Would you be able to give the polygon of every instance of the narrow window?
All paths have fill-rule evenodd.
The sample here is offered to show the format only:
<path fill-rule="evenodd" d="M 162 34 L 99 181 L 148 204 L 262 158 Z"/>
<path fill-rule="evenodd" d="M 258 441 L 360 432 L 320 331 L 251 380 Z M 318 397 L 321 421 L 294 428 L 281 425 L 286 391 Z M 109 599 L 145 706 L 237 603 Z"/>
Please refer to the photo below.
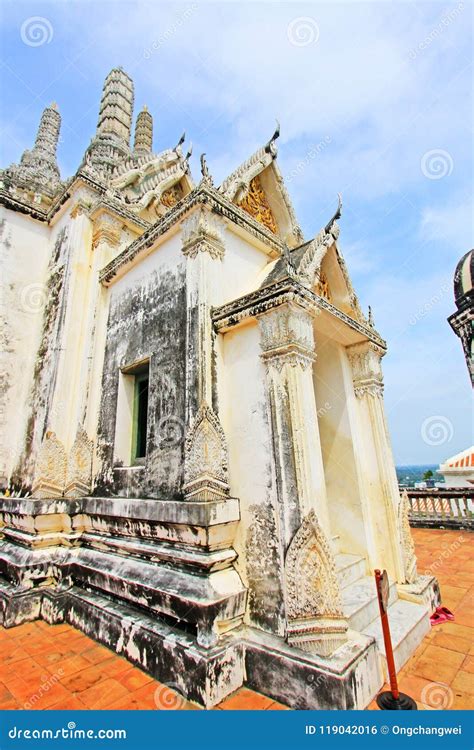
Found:
<path fill-rule="evenodd" d="M 147 363 L 146 368 L 134 374 L 134 397 L 133 420 L 132 447 L 132 462 L 139 463 L 146 458 L 147 440 L 148 410 L 149 376 L 149 368 Z"/>

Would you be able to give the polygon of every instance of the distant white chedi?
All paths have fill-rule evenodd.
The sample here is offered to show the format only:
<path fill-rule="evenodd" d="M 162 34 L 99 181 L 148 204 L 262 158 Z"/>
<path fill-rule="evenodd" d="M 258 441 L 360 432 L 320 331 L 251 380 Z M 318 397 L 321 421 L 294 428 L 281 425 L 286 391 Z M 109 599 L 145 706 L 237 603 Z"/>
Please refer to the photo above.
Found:
<path fill-rule="evenodd" d="M 384 410 L 382 360 L 387 346 L 360 306 L 339 246 L 341 204 L 311 239 L 305 241 L 276 160 L 279 130 L 217 187 L 202 155 L 200 181 L 194 183 L 182 135 L 174 146 L 153 154 L 153 120 L 147 108 L 138 113 L 132 146 L 134 83 L 121 68 L 106 76 L 97 128 L 75 175 L 64 181 L 55 160 L 61 120 L 57 106 L 45 109 L 34 147 L 0 174 L 4 338 L 0 472 L 5 493 L 0 506 L 0 619 L 7 628 L 28 620 L 67 621 L 141 666 L 162 682 L 176 685 L 188 698 L 211 707 L 244 683 L 296 708 L 364 708 L 384 683 L 384 657 L 373 574 L 374 568 L 386 568 L 390 579 L 389 605 L 397 665 L 404 664 L 429 629 L 429 613 L 439 601 L 436 580 L 418 575 L 408 517 L 408 503 L 400 499 Z"/>

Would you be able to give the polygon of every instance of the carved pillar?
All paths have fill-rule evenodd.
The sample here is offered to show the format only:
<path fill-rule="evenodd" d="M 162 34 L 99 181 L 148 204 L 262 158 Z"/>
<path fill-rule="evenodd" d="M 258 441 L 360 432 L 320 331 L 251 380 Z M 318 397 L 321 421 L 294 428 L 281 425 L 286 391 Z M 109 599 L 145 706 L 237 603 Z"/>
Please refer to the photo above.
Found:
<path fill-rule="evenodd" d="M 315 354 L 312 314 L 293 303 L 286 303 L 259 316 L 261 336 L 262 357 L 267 369 L 268 394 L 272 421 L 274 452 L 284 538 L 283 543 L 286 550 L 295 532 L 307 514 L 314 510 L 326 535 L 331 537 L 327 509 L 325 483 L 312 371 Z"/>
<path fill-rule="evenodd" d="M 182 251 L 186 259 L 187 330 L 186 335 L 186 422 L 189 427 L 185 447 L 185 473 L 183 490 L 187 499 L 205 501 L 221 499 L 229 494 L 227 474 L 227 450 L 224 433 L 213 407 L 215 403 L 213 388 L 213 332 L 211 316 L 211 306 L 219 302 L 218 274 L 220 261 L 225 254 L 221 221 L 202 205 L 182 223 Z"/>
<path fill-rule="evenodd" d="M 353 383 L 356 402 L 359 458 L 362 474 L 362 491 L 366 494 L 365 504 L 368 511 L 367 522 L 370 527 L 367 531 L 373 558 L 369 561 L 373 567 L 386 568 L 391 576 L 399 581 L 404 580 L 403 565 L 401 556 L 399 522 L 397 517 L 399 497 L 398 486 L 383 404 L 383 378 L 380 360 L 386 351 L 374 343 L 367 341 L 346 348 L 352 368 Z"/>
<path fill-rule="evenodd" d="M 212 371 L 213 365 L 213 333 L 211 317 L 211 306 L 219 302 L 218 274 L 219 270 L 219 261 L 224 257 L 224 248 L 222 226 L 220 220 L 205 208 L 201 207 L 182 222 L 182 251 L 186 258 L 187 328 L 186 418 L 189 425 L 197 413 L 199 406 L 203 403 L 214 406 Z"/>
<path fill-rule="evenodd" d="M 83 390 L 84 398 L 79 418 L 83 420 L 84 427 L 87 433 L 93 436 L 96 430 L 101 396 L 101 381 L 105 347 L 109 297 L 109 290 L 99 283 L 99 274 L 102 268 L 118 254 L 120 247 L 120 241 L 122 236 L 123 222 L 115 215 L 102 210 L 97 213 L 92 213 L 91 218 L 93 222 L 92 239 L 91 278 L 91 292 L 87 324 L 86 359 L 84 363 L 85 368 L 83 376 L 85 386 Z"/>

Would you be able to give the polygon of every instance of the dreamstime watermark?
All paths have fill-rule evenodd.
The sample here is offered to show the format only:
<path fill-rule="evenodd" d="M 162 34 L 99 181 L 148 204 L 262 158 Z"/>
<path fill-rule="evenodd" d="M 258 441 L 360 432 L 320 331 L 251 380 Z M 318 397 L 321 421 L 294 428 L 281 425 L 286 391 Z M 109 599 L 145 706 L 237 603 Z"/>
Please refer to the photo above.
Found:
<path fill-rule="evenodd" d="M 443 550 L 439 553 L 435 560 L 425 569 L 423 575 L 435 575 L 439 569 L 443 566 L 444 562 L 451 557 L 453 553 L 461 547 L 465 540 L 465 536 L 461 536 L 450 544 Z M 440 502 L 443 502 L 443 499 L 440 499 Z"/>
<path fill-rule="evenodd" d="M 454 429 L 452 423 L 447 417 L 440 415 L 433 415 L 424 420 L 421 427 L 421 435 L 424 442 L 429 445 L 434 446 L 439 446 L 449 442 L 452 440 L 454 433 Z"/>
<path fill-rule="evenodd" d="M 446 280 L 441 287 L 439 292 L 434 295 L 420 306 L 415 314 L 410 318 L 410 325 L 414 326 L 429 314 L 432 309 L 441 301 L 446 293 L 451 291 L 452 282 L 450 280 Z"/>
<path fill-rule="evenodd" d="M 450 709 L 454 701 L 454 692 L 449 686 L 443 683 L 432 682 L 424 687 L 421 693 L 421 701 L 424 705 L 437 710 L 446 710 Z"/>
<path fill-rule="evenodd" d="M 176 20 L 161 33 L 151 44 L 151 45 L 144 50 L 143 55 L 145 59 L 150 59 L 154 53 L 158 51 L 161 47 L 169 41 L 189 19 L 197 10 L 199 6 L 197 3 L 193 3 L 177 16 Z"/>
<path fill-rule="evenodd" d="M 287 182 L 289 183 L 297 177 L 300 176 L 311 163 L 315 159 L 319 156 L 332 141 L 331 137 L 327 134 L 318 144 L 312 144 L 307 152 L 305 157 L 298 162 L 295 168 L 291 170 L 287 177 Z"/>
<path fill-rule="evenodd" d="M 183 708 L 186 701 L 179 691 L 180 689 L 178 685 L 174 683 L 170 683 L 159 686 L 154 693 L 154 699 L 157 709 L 162 710 L 178 710 Z"/>
<path fill-rule="evenodd" d="M 40 728 L 26 729 L 13 726 L 8 732 L 9 739 L 35 739 L 44 740 L 67 739 L 105 739 L 118 740 L 127 738 L 127 731 L 124 729 L 79 729 L 74 721 L 69 721 L 67 726 L 58 729 Z"/>
<path fill-rule="evenodd" d="M 23 312 L 30 314 L 36 314 L 42 311 L 48 296 L 48 288 L 46 284 L 36 282 L 27 285 L 22 288 L 20 292 L 20 306 Z"/>
<path fill-rule="evenodd" d="M 326 401 L 323 406 L 319 407 L 317 411 L 317 416 L 320 417 L 325 416 L 332 408 L 331 404 L 330 403 Z"/>
<path fill-rule="evenodd" d="M 444 31 L 458 17 L 465 7 L 464 2 L 459 2 L 458 5 L 443 16 L 440 21 L 418 45 L 410 50 L 409 55 L 410 59 L 414 60 L 420 53 L 424 53 L 428 48 Z"/>
<path fill-rule="evenodd" d="M 24 705 L 24 709 L 31 710 L 39 700 L 58 682 L 64 674 L 64 670 L 60 668 L 52 675 L 48 676 L 43 676 L 41 683 L 37 692 L 33 693 Z"/>
<path fill-rule="evenodd" d="M 287 36 L 289 41 L 293 46 L 302 47 L 317 43 L 319 39 L 320 33 L 319 27 L 315 19 L 309 16 L 301 16 L 294 19 L 288 24 L 287 31 Z"/>
<path fill-rule="evenodd" d="M 420 163 L 422 174 L 429 179 L 434 180 L 438 180 L 451 175 L 454 168 L 454 162 L 452 156 L 446 151 L 442 149 L 433 149 L 426 152 L 423 155 Z"/>
<path fill-rule="evenodd" d="M 53 38 L 54 34 L 53 26 L 47 18 L 39 16 L 34 16 L 26 19 L 21 25 L 20 34 L 23 43 L 32 47 L 38 47 L 51 42 Z"/>

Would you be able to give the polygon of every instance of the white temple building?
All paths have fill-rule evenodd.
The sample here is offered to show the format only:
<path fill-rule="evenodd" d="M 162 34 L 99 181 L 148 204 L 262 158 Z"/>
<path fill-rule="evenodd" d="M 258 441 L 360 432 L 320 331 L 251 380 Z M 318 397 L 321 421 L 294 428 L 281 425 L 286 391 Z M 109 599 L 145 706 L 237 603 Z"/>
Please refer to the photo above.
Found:
<path fill-rule="evenodd" d="M 133 82 L 122 69 L 113 69 L 105 81 L 96 132 L 74 177 L 64 180 L 55 159 L 61 120 L 57 106 L 44 110 L 34 147 L 0 174 L 4 331 L 1 472 L 4 491 L 0 506 L 0 616 L 6 627 L 37 618 L 74 625 L 203 705 L 212 706 L 244 683 L 296 708 L 364 708 L 383 685 L 385 663 L 372 570 L 386 568 L 391 582 L 389 605 L 397 665 L 404 664 L 430 628 L 429 615 L 440 599 L 436 579 L 417 573 L 406 498 L 400 499 L 384 409 L 381 361 L 387 345 L 361 307 L 350 280 L 339 243 L 341 204 L 312 238 L 304 239 L 277 163 L 277 132 L 218 186 L 214 184 L 203 156 L 199 181 L 193 181 L 183 135 L 172 148 L 153 153 L 152 115 L 145 108 L 138 114 L 132 146 Z"/>

